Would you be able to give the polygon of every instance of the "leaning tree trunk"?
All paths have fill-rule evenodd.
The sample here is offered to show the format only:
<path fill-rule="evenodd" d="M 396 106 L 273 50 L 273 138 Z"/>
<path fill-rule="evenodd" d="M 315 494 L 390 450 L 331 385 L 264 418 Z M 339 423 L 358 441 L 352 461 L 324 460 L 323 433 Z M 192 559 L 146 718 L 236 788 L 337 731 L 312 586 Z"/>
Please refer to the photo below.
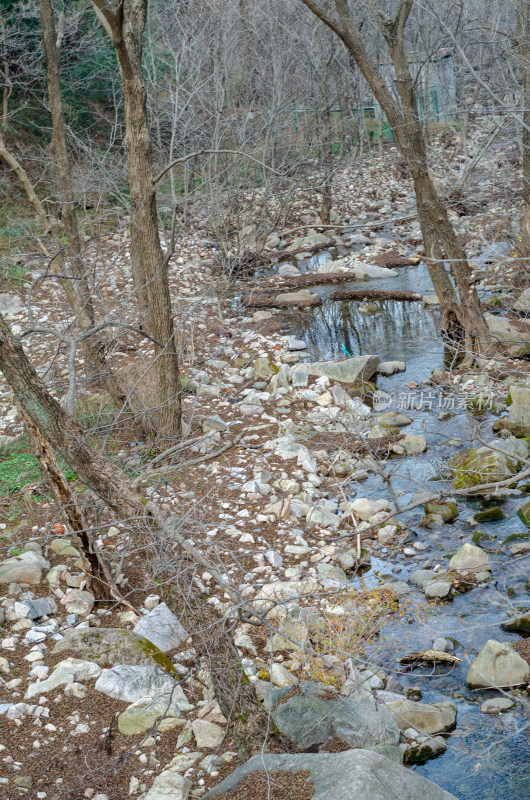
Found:
<path fill-rule="evenodd" d="M 150 335 L 157 341 L 154 346 L 155 404 L 157 408 L 159 434 L 166 437 L 176 437 L 181 435 L 181 411 L 179 366 L 169 286 L 167 263 L 160 243 L 155 186 L 152 164 L 152 148 L 147 109 L 147 95 L 142 72 L 143 37 L 148 5 L 147 0 L 123 0 L 114 14 L 106 0 L 92 0 L 97 15 L 114 44 L 120 70 L 125 116 L 125 145 L 127 154 L 129 177 L 131 225 L 131 264 L 134 284 L 141 307 L 147 314 Z"/>
<path fill-rule="evenodd" d="M 431 268 L 430 273 L 436 290 L 441 292 L 439 296 L 442 315 L 449 333 L 455 322 L 455 316 L 464 334 L 467 353 L 480 353 L 487 349 L 490 338 L 489 331 L 480 307 L 480 302 L 475 285 L 476 277 L 468 262 L 465 252 L 449 219 L 447 211 L 430 173 L 424 134 L 418 112 L 417 100 L 404 46 L 402 26 L 398 25 L 388 29 L 385 34 L 391 59 L 394 65 L 405 125 L 398 126 L 394 132 L 412 176 L 417 203 L 419 220 Z M 441 258 L 440 245 L 449 261 L 458 292 L 460 303 L 456 306 L 453 299 L 454 294 Z"/>
<path fill-rule="evenodd" d="M 65 460 L 83 482 L 97 494 L 122 518 L 143 515 L 144 509 L 139 495 L 131 488 L 129 480 L 114 464 L 106 459 L 86 443 L 83 430 L 75 418 L 66 413 L 58 402 L 48 391 L 45 385 L 27 358 L 20 341 L 11 334 L 0 314 L 0 369 L 20 405 L 50 444 Z"/>
<path fill-rule="evenodd" d="M 401 0 L 396 16 L 391 20 L 385 17 L 376 0 L 367 0 L 366 4 L 383 35 L 394 67 L 401 101 L 401 109 L 396 103 L 379 71 L 378 64 L 369 55 L 358 27 L 353 20 L 347 0 L 333 0 L 338 15 L 333 15 L 319 0 L 301 0 L 311 11 L 331 28 L 342 41 L 355 61 L 392 127 L 401 151 L 413 178 L 418 210 L 418 217 L 423 236 L 429 271 L 440 302 L 443 325 L 450 335 L 460 327 L 464 333 L 468 354 L 486 351 L 490 338 L 475 287 L 475 278 L 449 219 L 446 208 L 430 174 L 424 137 L 419 117 L 414 87 L 404 48 L 403 33 L 414 0 Z M 442 261 L 444 252 L 449 262 L 458 292 L 458 296 Z"/>

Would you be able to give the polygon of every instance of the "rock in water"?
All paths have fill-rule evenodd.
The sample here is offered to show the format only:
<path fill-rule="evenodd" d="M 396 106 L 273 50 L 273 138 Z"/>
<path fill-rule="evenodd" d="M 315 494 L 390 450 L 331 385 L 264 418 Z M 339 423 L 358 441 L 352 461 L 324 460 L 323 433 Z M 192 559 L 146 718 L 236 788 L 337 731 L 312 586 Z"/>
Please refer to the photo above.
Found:
<path fill-rule="evenodd" d="M 498 714 L 506 711 L 513 707 L 515 703 L 509 698 L 500 697 L 496 698 L 491 698 L 486 700 L 481 704 L 480 709 L 481 713 L 488 714 Z"/>
<path fill-rule="evenodd" d="M 424 506 L 424 511 L 426 515 L 435 514 L 440 515 L 445 523 L 449 523 L 458 517 L 458 511 L 456 505 L 450 502 L 427 502 Z"/>
<path fill-rule="evenodd" d="M 488 484 L 502 481 L 509 478 L 517 472 L 518 466 L 518 461 L 510 458 L 504 454 L 492 450 L 488 447 L 481 447 L 476 449 L 466 451 L 457 455 L 449 461 L 449 465 L 453 471 L 453 485 L 455 489 L 465 489 L 477 487 L 481 484 Z M 476 493 L 480 494 L 480 490 Z"/>
<path fill-rule="evenodd" d="M 297 372 L 306 372 L 309 376 L 321 377 L 325 376 L 332 380 L 350 384 L 370 380 L 374 373 L 380 361 L 379 356 L 373 355 L 365 355 L 337 361 L 330 361 L 314 362 L 298 364 L 293 369 Z"/>
<path fill-rule="evenodd" d="M 382 362 L 377 369 L 377 373 L 382 375 L 389 376 L 399 372 L 402 372 L 406 370 L 406 363 L 403 361 L 389 361 L 387 362 Z"/>
<path fill-rule="evenodd" d="M 186 639 L 188 634 L 175 615 L 171 612 L 166 603 L 160 603 L 148 614 L 140 619 L 132 631 L 137 634 L 146 638 L 164 653 L 178 647 L 180 643 Z"/>
<path fill-rule="evenodd" d="M 404 698 L 401 700 L 389 703 L 386 706 L 398 726 L 403 731 L 412 727 L 422 734 L 429 735 L 441 733 L 455 726 L 457 713 L 455 705 L 451 702 L 446 702 L 427 704 L 416 702 Z"/>
<path fill-rule="evenodd" d="M 294 306 L 298 306 L 303 307 L 309 305 L 320 305 L 322 302 L 321 298 L 316 294 L 306 289 L 302 289 L 295 292 L 282 293 L 276 296 L 276 301 Z"/>
<path fill-rule="evenodd" d="M 481 572 L 482 571 L 491 571 L 489 556 L 479 547 L 470 543 L 465 543 L 453 556 L 450 560 L 449 565 L 449 569 L 460 572 L 465 571 Z"/>
<path fill-rule="evenodd" d="M 512 632 L 530 635 L 530 610 L 521 615 L 513 618 L 506 622 L 502 623 L 500 627 L 507 632 Z"/>
<path fill-rule="evenodd" d="M 467 676 L 467 683 L 472 688 L 487 688 L 519 686 L 525 683 L 530 672 L 530 665 L 507 643 L 503 643 L 490 639 L 486 643 L 469 669 Z"/>
<path fill-rule="evenodd" d="M 230 775 L 204 797 L 213 798 L 237 787 L 246 776 L 252 773 L 265 770 L 269 772 L 280 771 L 297 772 L 303 770 L 309 770 L 314 789 L 312 800 L 347 800 L 360 798 L 367 800 L 457 800 L 454 796 L 411 770 L 375 752 L 361 749 L 354 749 L 339 753 L 297 754 L 290 755 L 262 754 L 256 755 Z M 148 796 L 145 800 L 157 800 Z"/>
<path fill-rule="evenodd" d="M 427 442 L 425 436 L 421 434 L 405 434 L 398 439 L 400 440 L 392 445 L 392 449 L 396 454 L 411 456 L 420 454 L 427 449 Z"/>

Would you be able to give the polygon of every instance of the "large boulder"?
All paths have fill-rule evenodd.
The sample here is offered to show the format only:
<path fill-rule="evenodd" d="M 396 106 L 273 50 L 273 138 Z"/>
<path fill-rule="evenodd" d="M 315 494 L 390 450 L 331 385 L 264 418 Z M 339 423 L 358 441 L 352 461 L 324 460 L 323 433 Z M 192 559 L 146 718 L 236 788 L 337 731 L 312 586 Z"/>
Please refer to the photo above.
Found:
<path fill-rule="evenodd" d="M 491 567 L 489 557 L 487 553 L 479 547 L 471 543 L 465 543 L 451 558 L 449 564 L 449 568 L 458 572 L 465 571 L 471 571 L 475 572 L 490 571 Z"/>
<path fill-rule="evenodd" d="M 297 772 L 308 769 L 314 789 L 312 800 L 402 800 L 457 800 L 454 796 L 416 773 L 377 753 L 361 749 L 354 749 L 339 753 L 297 754 L 258 754 L 236 770 L 207 794 L 204 798 L 214 798 L 237 787 L 245 777 L 253 773 L 266 771 L 270 773 L 278 771 Z"/>
<path fill-rule="evenodd" d="M 174 675 L 176 671 L 170 660 L 152 642 L 130 630 L 97 628 L 86 628 L 84 629 L 75 629 L 69 632 L 59 641 L 54 645 L 53 652 L 62 652 L 70 650 L 80 653 L 83 657 L 104 667 L 122 665 L 120 664 L 158 666 L 170 674 Z"/>
<path fill-rule="evenodd" d="M 343 383 L 352 384 L 370 380 L 380 362 L 379 356 L 373 355 L 364 355 L 336 361 L 326 361 L 297 364 L 294 369 L 298 372 L 306 372 L 308 375 L 316 377 L 327 377 L 331 380 L 335 380 Z"/>
<path fill-rule="evenodd" d="M 512 458 L 486 446 L 475 449 L 471 449 L 457 455 L 448 462 L 453 474 L 453 487 L 459 490 L 477 487 L 482 484 L 496 483 L 508 479 L 518 471 L 519 462 L 516 456 Z M 499 441 L 499 448 L 505 449 L 503 442 Z M 476 492 L 480 494 L 480 489 Z"/>
<path fill-rule="evenodd" d="M 451 701 L 430 704 L 418 703 L 404 698 L 397 701 L 391 702 L 385 705 L 401 731 L 412 728 L 425 735 L 437 734 L 453 728 L 456 723 L 457 709 Z"/>
<path fill-rule="evenodd" d="M 517 686 L 525 684 L 530 674 L 530 665 L 507 643 L 502 643 L 490 638 L 486 643 L 469 669 L 467 676 L 467 683 L 472 688 L 497 688 Z"/>
<path fill-rule="evenodd" d="M 272 716 L 276 729 L 302 751 L 317 745 L 323 745 L 335 738 L 351 747 L 368 748 L 379 746 L 397 746 L 399 742 L 399 729 L 388 711 L 382 707 L 378 708 L 370 692 L 354 692 L 347 696 L 332 692 L 328 687 L 310 682 L 301 682 L 300 693 L 282 703 L 282 698 L 288 690 L 280 690 L 273 696 L 272 703 L 273 707 Z"/>
<path fill-rule="evenodd" d="M 130 703 L 134 703 L 147 697 L 155 698 L 160 697 L 171 698 L 171 702 L 176 704 L 181 711 L 189 710 L 193 707 L 188 702 L 182 689 L 174 679 L 165 672 L 153 666 L 136 666 L 122 665 L 102 670 L 100 675 L 95 685 L 96 690 L 112 698 Z"/>
<path fill-rule="evenodd" d="M 43 569 L 49 569 L 49 562 L 40 554 L 32 550 L 29 550 L 18 555 L 3 561 L 0 565 L 0 585 L 4 585 L 12 583 L 21 583 L 36 584 L 40 583 Z"/>

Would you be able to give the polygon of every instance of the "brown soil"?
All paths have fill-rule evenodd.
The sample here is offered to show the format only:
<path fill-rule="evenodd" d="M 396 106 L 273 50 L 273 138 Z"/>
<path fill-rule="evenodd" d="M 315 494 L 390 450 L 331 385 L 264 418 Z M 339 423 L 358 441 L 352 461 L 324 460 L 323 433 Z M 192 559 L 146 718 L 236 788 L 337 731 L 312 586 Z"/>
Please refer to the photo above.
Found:
<path fill-rule="evenodd" d="M 299 685 L 294 685 L 286 694 L 282 696 L 280 700 L 276 705 L 279 706 L 284 704 L 294 697 L 301 695 L 301 689 Z"/>
<path fill-rule="evenodd" d="M 515 642 L 512 646 L 515 651 L 524 659 L 530 664 L 530 637 L 528 637 Z"/>
<path fill-rule="evenodd" d="M 279 771 L 272 772 L 256 771 L 246 777 L 233 789 L 218 796 L 219 800 L 288 800 L 311 800 L 314 793 L 314 784 L 309 780 L 310 774 L 309 770 L 301 770 L 297 772 Z"/>

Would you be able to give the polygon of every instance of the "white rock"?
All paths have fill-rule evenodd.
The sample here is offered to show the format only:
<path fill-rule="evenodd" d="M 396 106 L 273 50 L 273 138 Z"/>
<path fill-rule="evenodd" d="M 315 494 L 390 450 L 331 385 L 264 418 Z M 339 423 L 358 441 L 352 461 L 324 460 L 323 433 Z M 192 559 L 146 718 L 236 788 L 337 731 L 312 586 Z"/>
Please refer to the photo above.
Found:
<path fill-rule="evenodd" d="M 80 681 L 96 678 L 100 675 L 102 671 L 101 667 L 93 662 L 72 658 L 68 658 L 58 664 L 48 679 L 35 683 L 29 685 L 25 695 L 25 699 L 29 699 L 37 694 L 44 694 L 60 686 Z"/>
<path fill-rule="evenodd" d="M 154 644 L 163 652 L 167 652 L 175 648 L 188 637 L 187 633 L 175 615 L 171 612 L 166 603 L 159 603 L 153 608 L 151 612 L 140 619 L 133 629 L 134 632 L 146 638 Z"/>

